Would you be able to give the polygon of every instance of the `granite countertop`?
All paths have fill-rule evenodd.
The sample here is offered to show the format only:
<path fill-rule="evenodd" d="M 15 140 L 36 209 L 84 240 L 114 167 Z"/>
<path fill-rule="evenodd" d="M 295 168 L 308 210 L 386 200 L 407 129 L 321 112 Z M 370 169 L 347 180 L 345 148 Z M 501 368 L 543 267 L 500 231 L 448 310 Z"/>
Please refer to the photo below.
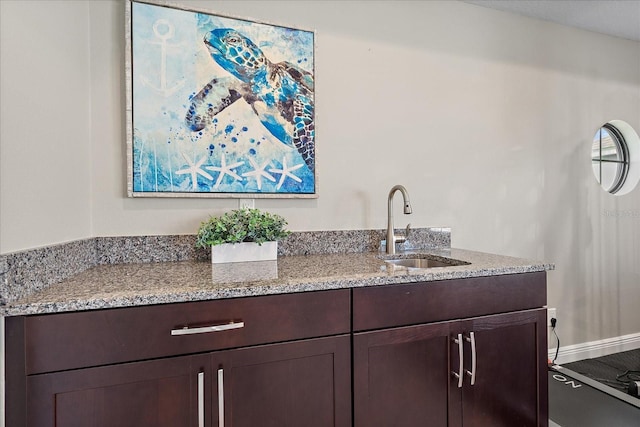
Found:
<path fill-rule="evenodd" d="M 543 271 L 554 269 L 553 264 L 458 249 L 421 250 L 419 253 L 465 261 L 471 264 L 425 269 L 409 269 L 386 264 L 382 258 L 383 254 L 371 252 L 359 253 L 281 256 L 278 261 L 253 263 L 249 269 L 240 265 L 213 265 L 209 262 L 191 261 L 98 265 L 66 279 L 47 288 L 11 302 L 2 308 L 3 314 L 8 316 L 51 313 L 216 299 L 384 285 Z M 407 251 L 399 256 L 411 256 Z"/>

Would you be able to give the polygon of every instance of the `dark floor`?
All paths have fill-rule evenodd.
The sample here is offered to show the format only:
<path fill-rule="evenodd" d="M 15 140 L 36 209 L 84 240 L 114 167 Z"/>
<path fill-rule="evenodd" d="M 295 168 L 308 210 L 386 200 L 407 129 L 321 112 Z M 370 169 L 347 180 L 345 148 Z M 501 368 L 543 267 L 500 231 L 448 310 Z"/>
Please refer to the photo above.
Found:
<path fill-rule="evenodd" d="M 634 406 L 636 399 L 574 372 L 559 366 L 549 369 L 549 427 L 638 427 L 640 423 L 640 404 Z M 602 389 L 611 391 L 605 393 Z"/>
<path fill-rule="evenodd" d="M 628 384 L 630 380 L 640 381 L 640 349 L 613 354 L 597 358 L 584 360 L 561 365 L 563 367 L 586 376 L 599 382 L 615 389 L 626 393 L 628 388 Z"/>

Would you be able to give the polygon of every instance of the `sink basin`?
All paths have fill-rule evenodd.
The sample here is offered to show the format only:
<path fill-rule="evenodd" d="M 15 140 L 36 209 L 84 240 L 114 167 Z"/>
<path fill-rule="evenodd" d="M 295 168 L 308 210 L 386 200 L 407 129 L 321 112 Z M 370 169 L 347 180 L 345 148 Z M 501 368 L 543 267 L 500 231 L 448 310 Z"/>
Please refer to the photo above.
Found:
<path fill-rule="evenodd" d="M 469 265 L 470 263 L 462 261 L 452 259 L 442 260 L 426 258 L 401 258 L 399 259 L 395 259 L 385 260 L 385 264 L 386 263 L 401 267 L 421 269 L 431 268 L 438 267 L 448 267 L 462 265 Z"/>

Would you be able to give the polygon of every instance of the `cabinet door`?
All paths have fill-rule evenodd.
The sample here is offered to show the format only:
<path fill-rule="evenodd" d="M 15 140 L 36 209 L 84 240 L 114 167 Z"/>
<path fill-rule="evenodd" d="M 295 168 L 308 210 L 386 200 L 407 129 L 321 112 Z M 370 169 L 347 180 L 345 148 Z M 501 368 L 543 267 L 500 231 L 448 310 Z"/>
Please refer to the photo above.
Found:
<path fill-rule="evenodd" d="M 212 386 L 212 425 L 230 427 L 301 427 L 346 427 L 351 425 L 351 385 L 350 336 L 345 335 L 336 337 L 322 338 L 213 353 Z"/>
<path fill-rule="evenodd" d="M 27 380 L 27 425 L 31 427 L 114 427 L 153 427 L 198 426 L 198 414 L 210 409 L 204 400 L 204 396 L 200 390 L 202 407 L 199 411 L 199 384 L 209 368 L 210 357 L 186 356 L 154 361 L 132 363 L 29 376 Z"/>
<path fill-rule="evenodd" d="M 485 426 L 500 427 L 512 427 L 516 426 L 529 427 L 546 426 L 548 422 L 547 381 L 547 365 L 546 310 L 541 309 L 482 317 L 459 323 L 451 332 L 464 334 L 464 359 L 465 371 L 472 372 L 473 349 L 470 335 L 472 331 L 475 344 L 476 365 L 475 370 L 475 384 L 471 386 L 471 377 L 467 372 L 462 389 L 462 420 L 465 427 Z M 454 394 L 452 402 L 458 398 Z M 459 389 L 452 387 L 454 393 Z"/>
<path fill-rule="evenodd" d="M 354 425 L 360 427 L 419 426 L 446 427 L 448 423 L 448 390 L 450 382 L 449 361 L 449 323 L 436 323 L 434 324 L 413 326 L 354 334 Z"/>

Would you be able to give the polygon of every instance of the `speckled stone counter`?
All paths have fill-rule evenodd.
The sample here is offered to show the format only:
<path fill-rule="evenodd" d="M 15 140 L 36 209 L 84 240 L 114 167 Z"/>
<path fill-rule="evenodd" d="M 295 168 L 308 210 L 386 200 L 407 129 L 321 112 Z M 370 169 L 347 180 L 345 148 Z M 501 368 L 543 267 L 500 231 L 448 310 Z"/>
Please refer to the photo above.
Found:
<path fill-rule="evenodd" d="M 97 265 L 47 288 L 8 303 L 2 309 L 4 315 L 25 315 L 193 301 L 334 289 L 407 283 L 552 270 L 555 266 L 547 263 L 457 249 L 419 250 L 421 255 L 450 258 L 467 262 L 471 264 L 424 269 L 411 269 L 391 265 L 384 262 L 384 254 L 371 252 L 357 253 L 280 256 L 276 264 L 264 265 L 266 280 L 247 279 L 243 281 L 241 276 L 257 269 L 238 266 L 216 267 L 206 261 L 188 261 Z M 408 252 L 400 256 L 411 256 Z"/>
<path fill-rule="evenodd" d="M 137 236 L 99 237 L 0 255 L 0 314 L 5 306 L 13 302 L 27 297 L 33 293 L 41 291 L 87 269 L 98 265 L 111 264 L 128 264 L 185 261 L 207 261 L 210 257 L 210 250 L 195 248 L 196 235 L 163 235 L 161 236 Z M 385 237 L 385 230 L 331 230 L 327 231 L 296 231 L 280 242 L 277 250 L 280 256 L 330 254 L 335 253 L 362 253 L 376 251 Z M 412 228 L 410 236 L 400 247 L 407 249 L 418 249 L 451 248 L 451 229 L 444 227 Z"/>

